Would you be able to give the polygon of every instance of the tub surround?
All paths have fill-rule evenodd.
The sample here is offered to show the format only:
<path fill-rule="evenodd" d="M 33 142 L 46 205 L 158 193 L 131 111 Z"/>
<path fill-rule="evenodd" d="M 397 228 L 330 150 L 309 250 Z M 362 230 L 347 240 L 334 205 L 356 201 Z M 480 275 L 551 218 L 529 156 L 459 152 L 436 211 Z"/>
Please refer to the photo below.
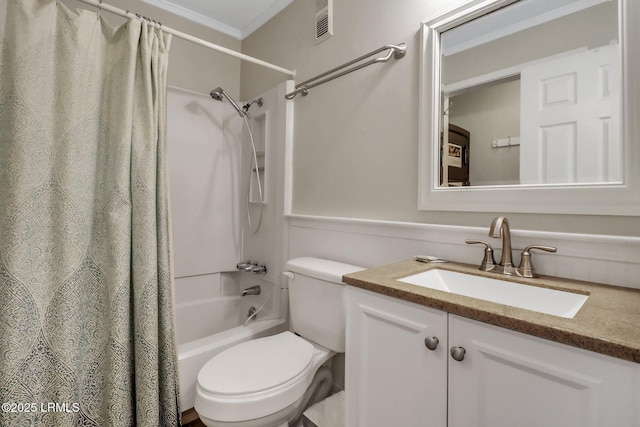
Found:
<path fill-rule="evenodd" d="M 640 329 L 636 326 L 640 315 L 640 290 L 547 276 L 531 279 L 504 276 L 480 271 L 473 265 L 457 263 L 435 264 L 428 265 L 412 260 L 383 266 L 345 275 L 342 279 L 346 284 L 437 309 L 487 323 L 557 342 L 627 360 L 640 363 Z M 493 278 L 589 295 L 588 299 L 573 319 L 563 318 L 422 287 L 401 282 L 397 279 L 429 270 L 434 268 Z"/>

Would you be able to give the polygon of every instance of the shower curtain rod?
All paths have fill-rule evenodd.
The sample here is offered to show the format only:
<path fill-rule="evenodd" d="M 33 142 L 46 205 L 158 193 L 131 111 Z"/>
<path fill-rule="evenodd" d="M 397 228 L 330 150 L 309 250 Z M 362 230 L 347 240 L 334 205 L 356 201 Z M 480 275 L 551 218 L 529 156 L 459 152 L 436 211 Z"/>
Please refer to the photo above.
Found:
<path fill-rule="evenodd" d="M 207 41 L 188 34 L 163 25 L 159 22 L 146 18 L 150 22 L 163 31 L 180 38 L 234 57 L 280 72 L 295 78 L 295 72 L 284 68 L 233 50 Z M 138 14 L 133 13 L 127 10 L 126 11 L 98 0 L 78 0 L 84 3 L 126 18 L 145 18 Z"/>

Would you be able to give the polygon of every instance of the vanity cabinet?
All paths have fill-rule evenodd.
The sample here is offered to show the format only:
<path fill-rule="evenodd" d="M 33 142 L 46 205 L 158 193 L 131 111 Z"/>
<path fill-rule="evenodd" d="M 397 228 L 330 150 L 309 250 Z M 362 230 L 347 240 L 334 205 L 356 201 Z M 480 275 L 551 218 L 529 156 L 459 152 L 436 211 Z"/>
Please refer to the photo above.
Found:
<path fill-rule="evenodd" d="M 619 426 L 640 427 L 640 365 L 450 314 L 427 307 L 353 287 L 347 287 L 346 395 L 347 423 L 349 427 L 425 426 L 448 427 L 586 427 Z M 431 351 L 425 344 L 425 339 L 438 338 L 438 345 Z M 455 349 L 459 362 L 453 358 L 451 349 Z"/>
<path fill-rule="evenodd" d="M 345 388 L 346 396 L 346 425 L 350 427 L 391 427 L 446 426 L 447 412 L 447 313 L 356 288 L 347 287 L 347 314 Z M 424 343 L 426 338 L 439 340 L 434 350 L 429 350 Z"/>

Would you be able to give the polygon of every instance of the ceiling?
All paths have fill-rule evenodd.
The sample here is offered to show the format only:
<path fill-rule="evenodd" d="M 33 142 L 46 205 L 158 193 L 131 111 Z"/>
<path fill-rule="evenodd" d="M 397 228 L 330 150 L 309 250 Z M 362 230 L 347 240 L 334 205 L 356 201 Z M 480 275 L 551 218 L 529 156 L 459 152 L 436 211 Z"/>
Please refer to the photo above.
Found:
<path fill-rule="evenodd" d="M 141 0 L 145 2 L 187 19 L 206 26 L 240 40 L 244 39 L 289 5 L 294 0 Z"/>

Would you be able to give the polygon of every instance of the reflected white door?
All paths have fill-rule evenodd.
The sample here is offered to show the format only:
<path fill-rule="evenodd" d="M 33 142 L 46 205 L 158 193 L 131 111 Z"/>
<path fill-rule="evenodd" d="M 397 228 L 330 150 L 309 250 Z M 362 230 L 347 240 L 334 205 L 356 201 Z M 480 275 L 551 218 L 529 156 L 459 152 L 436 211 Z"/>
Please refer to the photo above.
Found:
<path fill-rule="evenodd" d="M 523 69 L 521 75 L 521 137 L 520 180 L 522 184 L 586 183 L 593 182 L 621 182 L 621 146 L 619 126 L 620 107 L 619 46 L 616 44 L 573 54 L 534 64 Z"/>

